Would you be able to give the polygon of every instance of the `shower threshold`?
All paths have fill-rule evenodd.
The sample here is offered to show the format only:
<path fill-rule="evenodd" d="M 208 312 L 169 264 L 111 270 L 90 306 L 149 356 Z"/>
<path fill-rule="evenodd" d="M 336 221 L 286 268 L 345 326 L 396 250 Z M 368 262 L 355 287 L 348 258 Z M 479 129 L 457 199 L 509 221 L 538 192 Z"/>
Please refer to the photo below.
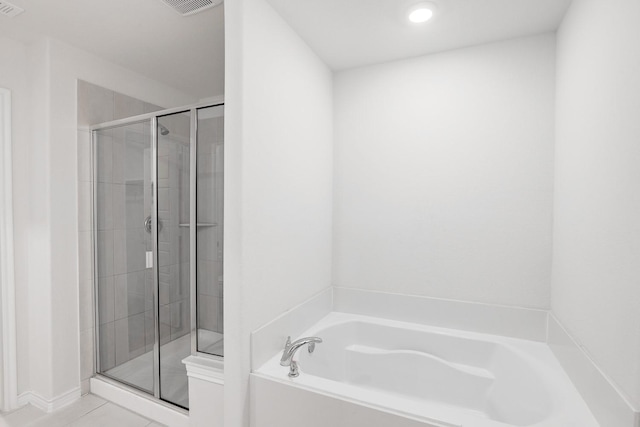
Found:
<path fill-rule="evenodd" d="M 160 351 L 162 355 L 161 370 L 162 392 L 161 399 L 184 408 L 188 408 L 188 380 L 186 368 L 181 361 L 191 355 L 190 348 L 190 335 L 186 334 L 179 338 L 161 345 Z M 134 358 L 103 373 L 109 377 L 144 390 L 153 390 L 153 350 Z M 205 330 L 198 330 L 199 348 L 202 352 L 223 356 L 223 334 Z"/>

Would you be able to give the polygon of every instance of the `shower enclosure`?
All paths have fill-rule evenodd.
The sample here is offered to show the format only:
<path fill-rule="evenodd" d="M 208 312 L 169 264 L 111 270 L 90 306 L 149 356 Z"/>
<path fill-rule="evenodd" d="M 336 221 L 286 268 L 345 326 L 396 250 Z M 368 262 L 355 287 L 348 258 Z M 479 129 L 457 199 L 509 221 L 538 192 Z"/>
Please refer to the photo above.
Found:
<path fill-rule="evenodd" d="M 223 104 L 209 104 L 163 111 L 92 126 L 93 174 L 94 266 L 96 306 L 96 372 L 183 408 L 188 408 L 188 380 L 182 360 L 191 354 L 201 353 L 223 358 L 222 278 L 223 236 Z"/>

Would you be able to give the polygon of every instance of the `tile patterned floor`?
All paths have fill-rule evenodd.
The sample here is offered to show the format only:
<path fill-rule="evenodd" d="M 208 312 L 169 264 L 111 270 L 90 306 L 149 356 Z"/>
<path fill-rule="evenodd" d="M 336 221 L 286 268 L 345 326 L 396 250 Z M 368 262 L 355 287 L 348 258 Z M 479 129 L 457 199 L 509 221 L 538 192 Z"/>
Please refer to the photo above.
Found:
<path fill-rule="evenodd" d="M 30 405 L 26 406 L 8 414 L 0 414 L 0 427 L 64 427 L 68 426 L 77 427 L 163 427 L 161 425 L 96 396 L 90 394 L 84 396 L 78 401 L 53 413 L 48 414 Z"/>

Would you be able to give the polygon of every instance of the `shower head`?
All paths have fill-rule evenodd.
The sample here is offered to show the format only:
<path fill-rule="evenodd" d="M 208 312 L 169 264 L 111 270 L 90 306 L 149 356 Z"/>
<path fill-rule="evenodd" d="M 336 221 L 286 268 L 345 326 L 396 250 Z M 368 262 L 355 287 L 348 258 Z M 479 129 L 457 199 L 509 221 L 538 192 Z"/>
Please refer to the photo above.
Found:
<path fill-rule="evenodd" d="M 158 127 L 162 136 L 165 136 L 169 134 L 170 132 L 166 127 L 161 124 L 158 123 Z"/>

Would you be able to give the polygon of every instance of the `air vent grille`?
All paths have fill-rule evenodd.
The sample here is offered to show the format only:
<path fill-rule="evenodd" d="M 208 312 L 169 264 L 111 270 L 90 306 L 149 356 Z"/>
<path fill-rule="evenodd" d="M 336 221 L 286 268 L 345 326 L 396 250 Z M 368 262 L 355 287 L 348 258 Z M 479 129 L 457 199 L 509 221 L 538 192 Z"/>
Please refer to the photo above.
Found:
<path fill-rule="evenodd" d="M 183 16 L 187 16 L 192 15 L 221 4 L 224 0 L 161 0 L 166 4 L 173 8 L 176 11 Z"/>
<path fill-rule="evenodd" d="M 3 15 L 10 17 L 14 17 L 18 15 L 23 12 L 25 10 L 21 8 L 3 0 L 0 0 L 0 14 Z"/>

